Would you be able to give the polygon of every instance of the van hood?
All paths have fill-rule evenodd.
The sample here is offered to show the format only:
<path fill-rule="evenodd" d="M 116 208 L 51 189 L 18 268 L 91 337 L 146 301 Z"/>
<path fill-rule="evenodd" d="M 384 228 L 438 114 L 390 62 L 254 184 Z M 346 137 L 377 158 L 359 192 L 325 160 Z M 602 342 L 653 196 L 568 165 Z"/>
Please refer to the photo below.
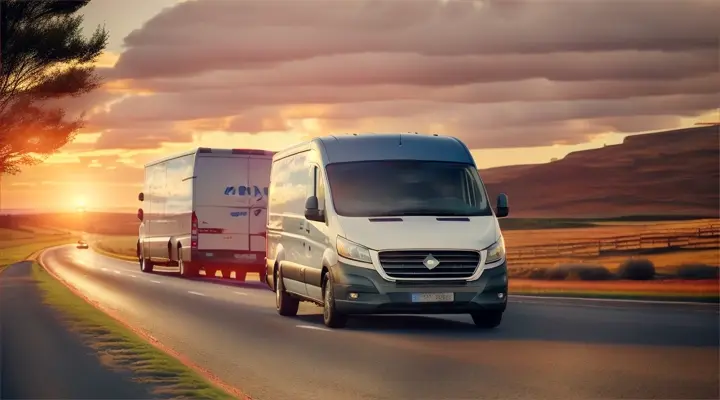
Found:
<path fill-rule="evenodd" d="M 338 217 L 343 234 L 346 239 L 378 251 L 400 249 L 473 249 L 482 250 L 494 244 L 500 238 L 500 230 L 495 216 L 485 216 L 469 217 L 465 220 L 443 220 L 443 217 L 425 216 L 413 216 L 397 218 Z"/>

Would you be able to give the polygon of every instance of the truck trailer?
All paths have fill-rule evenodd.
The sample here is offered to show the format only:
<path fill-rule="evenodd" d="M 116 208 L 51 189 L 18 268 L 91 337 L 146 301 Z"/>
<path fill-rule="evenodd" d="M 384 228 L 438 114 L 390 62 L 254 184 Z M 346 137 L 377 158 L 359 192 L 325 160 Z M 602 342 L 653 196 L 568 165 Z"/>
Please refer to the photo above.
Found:
<path fill-rule="evenodd" d="M 247 273 L 258 273 L 263 281 L 265 272 L 265 250 L 268 191 L 273 152 L 254 149 L 219 149 L 202 147 L 146 164 L 143 190 L 138 197 L 143 206 L 137 210 L 140 222 L 137 246 L 137 255 L 141 271 L 147 273 L 152 272 L 155 266 L 176 266 L 180 275 L 184 277 L 195 277 L 204 269 L 205 277 L 214 277 L 219 270 L 224 278 L 231 278 L 231 273 L 235 272 L 235 279 L 245 280 Z"/>

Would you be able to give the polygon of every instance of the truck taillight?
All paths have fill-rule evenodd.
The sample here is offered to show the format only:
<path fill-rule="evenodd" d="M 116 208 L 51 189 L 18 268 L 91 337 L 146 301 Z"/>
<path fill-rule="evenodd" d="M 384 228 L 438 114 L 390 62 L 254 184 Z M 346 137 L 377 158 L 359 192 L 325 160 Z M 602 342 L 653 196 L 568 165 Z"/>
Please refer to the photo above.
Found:
<path fill-rule="evenodd" d="M 195 212 L 192 212 L 191 221 L 191 248 L 193 249 L 197 249 L 198 245 L 198 220 L 196 215 Z"/>

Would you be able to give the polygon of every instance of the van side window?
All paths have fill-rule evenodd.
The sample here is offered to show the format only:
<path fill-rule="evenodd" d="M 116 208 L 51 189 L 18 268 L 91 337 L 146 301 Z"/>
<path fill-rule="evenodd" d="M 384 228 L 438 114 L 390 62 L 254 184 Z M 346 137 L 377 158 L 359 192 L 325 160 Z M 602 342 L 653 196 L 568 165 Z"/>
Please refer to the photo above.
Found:
<path fill-rule="evenodd" d="M 306 198 L 314 190 L 312 175 L 307 162 L 308 152 L 302 152 L 276 161 L 271 174 L 271 182 L 270 195 L 272 199 L 270 202 L 272 213 L 287 213 L 303 215 Z"/>

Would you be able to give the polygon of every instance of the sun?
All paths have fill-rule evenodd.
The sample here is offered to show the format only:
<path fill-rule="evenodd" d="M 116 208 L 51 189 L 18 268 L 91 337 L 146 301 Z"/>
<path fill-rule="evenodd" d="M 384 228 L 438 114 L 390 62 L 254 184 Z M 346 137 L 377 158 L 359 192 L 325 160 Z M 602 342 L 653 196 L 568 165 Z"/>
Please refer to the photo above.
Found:
<path fill-rule="evenodd" d="M 75 199 L 75 206 L 77 210 L 82 211 L 86 208 L 87 204 L 87 202 L 85 198 L 83 197 L 79 197 Z"/>

